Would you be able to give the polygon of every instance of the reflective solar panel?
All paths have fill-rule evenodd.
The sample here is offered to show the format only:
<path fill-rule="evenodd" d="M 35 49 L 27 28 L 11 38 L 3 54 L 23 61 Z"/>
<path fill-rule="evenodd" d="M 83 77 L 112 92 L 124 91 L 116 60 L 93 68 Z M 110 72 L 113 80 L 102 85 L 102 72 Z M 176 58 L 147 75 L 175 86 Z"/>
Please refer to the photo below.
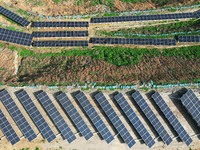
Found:
<path fill-rule="evenodd" d="M 16 31 L 8 30 L 9 29 L 0 28 L 0 36 L 1 34 L 0 39 L 1 41 L 5 41 L 7 42 L 14 43 L 27 46 L 31 46 L 32 40 L 32 34 L 25 33 Z"/>
<path fill-rule="evenodd" d="M 190 88 L 181 98 L 181 101 L 183 105 L 191 115 L 195 121 L 196 121 L 199 126 L 200 126 L 200 102 L 196 95 L 194 93 Z"/>
<path fill-rule="evenodd" d="M 118 94 L 114 96 L 114 98 L 118 104 L 129 120 L 133 126 L 137 131 L 138 133 L 149 148 L 151 148 L 155 143 L 155 142 L 147 130 L 137 116 L 126 100 L 123 95 L 124 94 L 119 93 Z"/>
<path fill-rule="evenodd" d="M 87 141 L 89 139 L 93 136 L 93 134 L 84 121 L 72 103 L 69 99 L 67 95 L 64 93 L 62 93 L 56 96 L 58 101 L 64 110 L 69 116 L 77 128 Z"/>
<path fill-rule="evenodd" d="M 11 144 L 13 145 L 20 141 L 20 138 L 19 138 L 9 122 L 8 121 L 6 117 L 1 110 L 0 108 L 0 129 L 1 129 L 3 133 Z"/>
<path fill-rule="evenodd" d="M 66 138 L 69 143 L 70 143 L 76 139 L 75 135 L 73 133 L 69 127 L 56 108 L 46 93 L 47 92 L 42 91 L 38 93 L 37 92 L 36 96 L 38 100 L 41 104 L 42 106 L 50 117 L 54 123 L 55 125 L 61 133 L 61 134 L 64 138 L 65 140 Z"/>
<path fill-rule="evenodd" d="M 181 42 L 200 42 L 200 36 L 198 35 L 189 35 L 191 36 L 187 35 L 189 36 L 178 36 L 178 41 Z"/>
<path fill-rule="evenodd" d="M 111 122 L 112 122 L 113 126 L 114 126 L 121 137 L 128 146 L 130 149 L 135 143 L 135 142 L 133 138 L 130 134 L 129 132 L 120 119 L 114 110 L 109 103 L 101 91 L 100 93 L 96 94 L 95 97 L 96 100 L 103 110 L 108 117 Z"/>
<path fill-rule="evenodd" d="M 188 134 L 179 121 L 170 109 L 169 107 L 161 96 L 158 92 L 156 92 L 151 96 L 156 103 L 167 119 L 173 127 L 178 134 L 181 140 L 188 146 L 192 143 L 192 140 Z"/>
<path fill-rule="evenodd" d="M 137 91 L 133 93 L 132 96 L 138 105 L 145 115 L 159 135 L 165 144 L 169 145 L 172 141 L 172 139 L 164 128 L 163 126 L 156 116 L 148 105 L 144 99 L 138 91 Z"/>
<path fill-rule="evenodd" d="M 171 46 L 176 45 L 176 40 L 174 39 L 150 39 L 144 38 L 146 39 L 138 38 L 90 38 L 90 41 L 88 42 L 95 44 L 126 44 L 143 45 L 166 45 Z"/>
<path fill-rule="evenodd" d="M 85 21 L 76 22 L 70 21 L 66 21 L 68 22 L 34 22 L 32 23 L 32 27 L 37 27 L 35 28 L 44 27 L 88 27 L 89 25 L 89 23 Z"/>
<path fill-rule="evenodd" d="M 78 102 L 86 113 L 100 134 L 107 143 L 110 143 L 113 139 L 114 141 L 114 137 L 113 137 L 103 121 L 102 120 L 98 114 L 89 101 L 83 92 L 80 92 L 75 96 Z"/>
<path fill-rule="evenodd" d="M 7 91 L 7 89 L 6 91 L 5 89 L 0 91 L 0 98 L 3 104 L 6 108 L 17 125 L 21 131 L 24 136 L 29 140 L 27 141 L 31 141 L 37 137 L 37 135 L 36 135 L 31 127 L 19 109 L 16 104 Z"/>
<path fill-rule="evenodd" d="M 31 118 L 35 124 L 36 126 L 39 130 L 44 138 L 49 142 L 53 141 L 56 137 L 55 135 L 47 123 L 44 119 L 43 117 L 35 105 L 32 100 L 29 96 L 25 90 L 23 90 L 21 91 L 16 93 L 16 95 L 19 100 Z"/>
<path fill-rule="evenodd" d="M 19 24 L 23 26 L 27 26 L 31 23 L 30 22 L 26 20 L 27 19 L 21 17 L 18 15 L 14 13 L 9 10 L 8 10 L 5 8 L 1 6 L 0 7 L 0 14 L 1 14 Z"/>
<path fill-rule="evenodd" d="M 33 46 L 36 47 L 63 47 L 67 46 L 71 47 L 76 46 L 81 46 L 83 47 L 88 46 L 88 41 L 33 41 Z"/>
<path fill-rule="evenodd" d="M 159 20 L 176 19 L 191 18 L 195 18 L 196 16 L 197 15 L 193 16 L 195 15 L 191 12 L 192 13 L 183 13 L 167 14 L 150 15 L 133 16 L 123 16 L 109 17 L 93 18 L 92 17 L 90 23 L 99 23 L 116 22 L 121 22 L 134 21 L 138 21 L 155 20 Z"/>
<path fill-rule="evenodd" d="M 43 37 L 87 37 L 88 35 L 88 31 L 51 31 L 47 32 L 35 32 L 31 33 L 34 35 L 32 36 L 36 38 Z"/>

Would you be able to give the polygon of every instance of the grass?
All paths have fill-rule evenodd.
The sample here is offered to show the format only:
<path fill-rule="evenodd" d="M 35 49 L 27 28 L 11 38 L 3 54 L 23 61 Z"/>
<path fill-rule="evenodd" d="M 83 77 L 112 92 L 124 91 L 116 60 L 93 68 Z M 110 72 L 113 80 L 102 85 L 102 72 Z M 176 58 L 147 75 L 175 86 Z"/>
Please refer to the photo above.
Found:
<path fill-rule="evenodd" d="M 158 49 L 154 48 L 155 49 L 139 48 L 134 48 L 114 47 L 98 46 L 91 49 L 82 50 L 76 49 L 70 50 L 64 50 L 60 53 L 38 53 L 24 49 L 20 49 L 20 56 L 23 57 L 37 57 L 38 59 L 42 59 L 47 57 L 51 57 L 72 56 L 86 56 L 90 57 L 95 60 L 101 60 L 106 61 L 117 66 L 122 66 L 133 65 L 138 63 L 145 57 L 143 56 L 157 57 L 161 56 L 168 57 L 182 57 L 187 59 L 200 58 L 200 55 L 199 46 L 194 46 L 177 48 L 163 49 L 162 51 Z"/>

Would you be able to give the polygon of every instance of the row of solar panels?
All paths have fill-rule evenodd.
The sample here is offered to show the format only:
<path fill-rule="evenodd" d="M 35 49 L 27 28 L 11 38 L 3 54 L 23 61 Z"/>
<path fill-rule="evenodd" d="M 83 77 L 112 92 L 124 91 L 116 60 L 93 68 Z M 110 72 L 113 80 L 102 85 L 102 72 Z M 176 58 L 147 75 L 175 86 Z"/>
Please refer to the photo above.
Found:
<path fill-rule="evenodd" d="M 20 90 L 15 93 L 17 97 L 34 123 L 41 133 L 44 138 L 49 142 L 53 141 L 56 137 L 50 127 L 45 120 L 28 94 L 25 90 Z M 70 143 L 76 139 L 76 137 L 60 114 L 59 112 L 48 96 L 46 92 L 42 91 L 34 92 L 35 96 L 55 125 L 64 139 L 65 139 Z M 98 92 L 93 98 L 99 105 L 116 130 L 123 140 L 128 146 L 130 148 L 136 143 L 131 135 L 111 105 L 102 92 Z M 0 90 L 0 99 L 3 104 L 25 137 L 30 141 L 36 138 L 37 136 L 10 95 L 6 89 Z M 148 147 L 152 147 L 155 143 L 153 138 L 138 117 L 125 98 L 123 94 L 118 93 L 114 95 L 114 99 L 129 121 L 131 126 L 135 128 L 141 138 Z M 99 115 L 83 92 L 79 91 L 74 97 L 84 112 L 89 118 L 91 122 L 105 141 L 109 143 L 113 141 L 114 137 L 106 126 L 104 122 Z M 84 121 L 76 109 L 72 102 L 65 93 L 59 92 L 54 95 L 59 104 L 70 118 L 83 137 L 87 140 L 91 138 L 93 134 Z M 160 121 L 139 92 L 135 91 L 132 95 L 132 99 L 139 107 L 159 136 L 166 145 L 169 145 L 172 141 L 172 139 Z M 151 97 L 174 129 L 182 141 L 188 146 L 192 143 L 192 139 L 161 96 L 158 92 L 154 92 Z M 200 102 L 192 90 L 189 90 L 182 96 L 181 101 L 183 104 L 199 125 L 200 121 Z M 17 143 L 20 140 L 16 133 L 1 110 L 0 111 L 0 128 L 9 141 L 13 144 Z"/>
<path fill-rule="evenodd" d="M 200 18 L 200 11 L 195 11 L 197 12 L 185 13 L 166 14 L 153 15 L 149 15 L 133 16 L 128 16 L 110 17 L 93 18 L 92 17 L 90 22 L 93 23 L 98 23 L 117 22 L 121 22 L 134 21 L 138 21 L 157 20 L 175 19 L 194 18 Z M 85 21 L 76 22 L 74 21 L 64 21 L 62 22 L 33 22 L 31 26 L 34 27 L 75 27 L 88 27 L 89 25 L 89 23 Z M 8 10 L 1 6 L 0 7 L 0 13 L 5 16 L 9 18 L 14 21 L 23 26 L 27 26 L 31 23 L 30 22 L 16 14 Z"/>
<path fill-rule="evenodd" d="M 92 17 L 90 23 L 103 23 L 116 22 L 120 22 L 137 21 L 141 21 L 158 20 L 162 20 L 177 19 L 181 19 L 194 18 L 198 18 L 200 17 L 199 12 L 200 11 L 196 11 L 196 12 L 187 13 L 183 13 L 167 14 L 150 15 L 131 16 L 123 16 L 109 17 L 93 18 Z"/>
<path fill-rule="evenodd" d="M 31 34 L 26 33 L 22 32 L 14 31 L 2 28 L 0 28 L 0 32 L 1 36 L 0 35 L 0 40 L 3 41 L 14 43 L 27 46 L 44 47 L 53 47 L 74 46 L 88 46 L 88 41 L 86 40 L 74 41 L 75 40 L 69 41 L 62 41 L 56 40 L 58 41 L 47 40 L 33 41 L 33 37 L 37 38 L 44 37 L 84 37 L 88 36 L 88 31 L 61 31 L 41 32 L 34 32 Z M 90 38 L 89 42 L 93 44 L 124 44 L 145 45 L 166 45 L 170 46 L 171 45 L 176 45 L 176 40 L 174 39 L 150 39 L 144 38 L 146 39 L 140 38 Z M 200 42 L 200 36 L 196 35 L 198 36 L 178 36 L 178 41 L 181 42 Z"/>

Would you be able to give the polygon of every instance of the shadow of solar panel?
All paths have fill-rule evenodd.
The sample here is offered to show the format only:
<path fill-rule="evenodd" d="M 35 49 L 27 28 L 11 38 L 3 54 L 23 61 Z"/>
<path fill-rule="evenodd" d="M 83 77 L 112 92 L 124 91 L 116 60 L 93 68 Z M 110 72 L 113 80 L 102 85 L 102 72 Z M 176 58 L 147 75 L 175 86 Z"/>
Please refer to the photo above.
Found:
<path fill-rule="evenodd" d="M 148 39 L 144 38 L 146 39 L 138 38 L 90 38 L 89 42 L 95 44 L 126 44 L 143 45 L 166 45 L 171 46 L 176 45 L 176 40 L 174 39 Z"/>
<path fill-rule="evenodd" d="M 47 123 L 44 119 L 43 117 L 35 105 L 32 100 L 29 96 L 25 90 L 22 90 L 18 92 L 17 91 L 16 95 L 19 100 L 25 109 L 28 114 L 31 118 L 35 124 L 36 126 L 39 130 L 44 138 L 49 142 L 53 141 L 56 137 L 55 135 Z"/>
<path fill-rule="evenodd" d="M 83 47 L 88 46 L 88 41 L 33 41 L 33 46 L 36 47 L 65 47 L 70 46 L 68 47 L 77 46 L 81 46 Z"/>
<path fill-rule="evenodd" d="M 32 23 L 32 27 L 37 27 L 35 28 L 42 27 L 89 27 L 89 23 L 84 21 L 82 22 L 76 22 L 71 21 L 67 22 L 34 22 Z"/>
<path fill-rule="evenodd" d="M 179 121 L 170 109 L 169 107 L 161 96 L 158 92 L 156 92 L 151 96 L 152 98 L 158 106 L 165 116 L 170 123 L 178 134 L 182 141 L 188 146 L 192 143 L 192 140 L 188 134 Z"/>
<path fill-rule="evenodd" d="M 93 134 L 84 121 L 74 106 L 65 93 L 62 93 L 56 96 L 57 100 L 60 104 L 64 110 L 68 115 L 71 119 L 77 128 L 87 141 L 88 140 L 93 136 Z"/>
<path fill-rule="evenodd" d="M 194 18 L 194 14 L 192 13 L 177 13 L 175 14 L 166 14 L 150 15 L 133 16 L 127 16 L 111 17 L 94 18 L 91 18 L 91 23 L 99 23 L 116 22 L 120 22 L 135 21 L 139 21 L 154 20 L 158 20 L 175 19 L 192 18 Z M 197 16 L 195 13 L 195 17 Z"/>
<path fill-rule="evenodd" d="M 36 38 L 43 37 L 84 37 L 88 36 L 88 31 L 52 31 L 48 32 L 33 32 L 32 36 Z"/>
<path fill-rule="evenodd" d="M 140 135 L 142 139 L 150 149 L 155 143 L 155 142 L 147 130 L 137 116 L 126 100 L 122 94 L 120 93 L 116 95 L 115 94 L 114 98 L 118 104 L 129 120 L 133 126 L 137 131 L 139 135 Z"/>
<path fill-rule="evenodd" d="M 6 17 L 23 26 L 27 26 L 31 23 L 30 22 L 26 20 L 27 19 L 21 17 L 18 15 L 14 13 L 9 10 L 8 10 L 5 8 L 1 6 L 0 7 L 0 13 Z"/>
<path fill-rule="evenodd" d="M 114 140 L 114 137 L 113 137 L 103 121 L 102 120 L 98 114 L 89 101 L 83 92 L 81 92 L 76 95 L 75 96 L 78 102 L 86 113 L 95 127 L 106 142 L 109 143 Z"/>
<path fill-rule="evenodd" d="M 165 144 L 169 145 L 172 141 L 172 139 L 164 128 L 163 126 L 156 116 L 148 105 L 144 99 L 138 91 L 137 91 L 132 94 L 133 99 L 136 101 L 136 102 L 145 115 L 159 135 Z"/>
<path fill-rule="evenodd" d="M 20 141 L 20 138 L 19 138 L 9 122 L 8 121 L 7 119 L 1 110 L 0 108 L 0 129 L 1 129 L 3 133 L 11 144 L 13 145 Z"/>
<path fill-rule="evenodd" d="M 178 36 L 178 41 L 181 42 L 200 42 L 200 36 L 196 35 L 192 35 L 190 36 Z"/>
<path fill-rule="evenodd" d="M 105 97 L 101 91 L 100 93 L 96 94 L 95 97 L 96 100 L 103 110 L 108 117 L 110 121 L 111 121 L 113 125 L 116 129 L 121 137 L 128 146 L 130 149 L 135 143 L 135 142 L 133 138 L 130 134 L 129 132 L 120 119 Z"/>
<path fill-rule="evenodd" d="M 23 32 L 14 31 L 6 29 L 0 28 L 0 40 L 12 43 L 14 43 L 27 46 L 31 46 L 32 40 L 32 34 L 23 33 Z"/>
<path fill-rule="evenodd" d="M 6 108 L 17 125 L 21 131 L 24 136 L 29 140 L 27 141 L 31 141 L 37 137 L 37 135 L 36 135 L 31 127 L 19 109 L 16 104 L 7 91 L 7 89 L 6 91 L 5 89 L 0 91 L 0 98 L 3 104 Z"/>
<path fill-rule="evenodd" d="M 198 126 L 200 126 L 200 102 L 196 95 L 194 93 L 190 88 L 181 98 L 181 101 L 183 105 L 191 115 L 196 122 L 197 122 Z"/>
<path fill-rule="evenodd" d="M 50 117 L 51 119 L 54 123 L 57 128 L 61 133 L 61 134 L 65 140 L 66 138 L 69 143 L 70 143 L 76 139 L 75 135 L 73 133 L 69 127 L 56 108 L 46 93 L 47 92 L 41 91 L 40 92 L 36 94 L 36 97 L 42 106 Z"/>

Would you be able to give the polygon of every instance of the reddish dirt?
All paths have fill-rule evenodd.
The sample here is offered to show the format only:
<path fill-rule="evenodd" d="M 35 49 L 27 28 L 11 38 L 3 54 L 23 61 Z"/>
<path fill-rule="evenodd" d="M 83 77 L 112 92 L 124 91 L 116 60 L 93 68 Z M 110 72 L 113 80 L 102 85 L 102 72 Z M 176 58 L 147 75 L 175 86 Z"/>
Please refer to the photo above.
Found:
<path fill-rule="evenodd" d="M 19 69 L 18 75 L 18 79 L 15 79 L 16 82 L 38 83 L 49 83 L 47 84 L 56 83 L 79 82 L 91 81 L 89 82 L 114 83 L 130 83 L 147 82 L 151 80 L 158 82 L 178 82 L 184 80 L 191 81 L 196 78 L 200 78 L 200 59 L 196 59 L 190 60 L 180 58 L 170 57 L 162 57 L 152 58 L 146 57 L 139 63 L 135 65 L 118 67 L 103 61 L 93 60 L 89 57 L 54 57 L 42 59 L 27 57 L 22 60 L 21 65 Z"/>

